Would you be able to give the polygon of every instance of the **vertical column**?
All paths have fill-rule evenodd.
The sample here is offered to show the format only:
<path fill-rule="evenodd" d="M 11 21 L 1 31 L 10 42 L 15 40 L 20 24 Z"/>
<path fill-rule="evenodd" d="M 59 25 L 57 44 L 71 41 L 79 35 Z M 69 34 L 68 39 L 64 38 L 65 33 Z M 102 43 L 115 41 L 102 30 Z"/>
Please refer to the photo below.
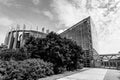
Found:
<path fill-rule="evenodd" d="M 103 65 L 105 69 L 105 62 L 103 60 Z"/>
<path fill-rule="evenodd" d="M 42 31 L 44 33 L 45 28 L 43 26 Z"/>
<path fill-rule="evenodd" d="M 108 66 L 110 69 L 110 60 L 108 60 Z"/>
<path fill-rule="evenodd" d="M 22 36 L 20 44 L 20 47 L 23 47 L 24 43 L 24 37 L 26 25 L 24 23 L 23 27 Z"/>
<path fill-rule="evenodd" d="M 13 48 L 13 44 L 14 40 L 13 31 L 11 29 L 10 36 L 8 44 L 8 49 L 12 49 Z"/>
<path fill-rule="evenodd" d="M 113 68 L 113 60 L 111 63 L 111 67 Z"/>
<path fill-rule="evenodd" d="M 16 49 L 17 47 L 18 38 L 19 34 L 18 29 L 19 31 L 19 25 L 17 25 L 16 31 L 15 38 L 13 46 L 13 49 Z"/>
<path fill-rule="evenodd" d="M 116 65 L 116 69 L 118 69 L 118 65 L 117 61 L 115 61 Z"/>
<path fill-rule="evenodd" d="M 106 68 L 106 62 L 104 62 L 105 66 Z"/>
<path fill-rule="evenodd" d="M 37 39 L 39 36 L 38 29 L 38 25 L 36 28 L 37 32 Z"/>
<path fill-rule="evenodd" d="M 105 62 L 103 60 L 103 66 L 105 69 Z"/>
<path fill-rule="evenodd" d="M 102 60 L 101 63 L 101 67 L 104 67 L 104 64 Z"/>
<path fill-rule="evenodd" d="M 9 38 L 10 34 L 9 36 L 9 31 L 6 35 L 4 43 L 4 45 L 8 46 Z"/>

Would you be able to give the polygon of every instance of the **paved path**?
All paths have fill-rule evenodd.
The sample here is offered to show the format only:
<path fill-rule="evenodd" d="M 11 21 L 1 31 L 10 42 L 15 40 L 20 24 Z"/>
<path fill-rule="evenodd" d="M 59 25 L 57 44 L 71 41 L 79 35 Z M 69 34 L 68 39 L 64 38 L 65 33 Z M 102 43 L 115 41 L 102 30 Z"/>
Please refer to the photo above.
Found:
<path fill-rule="evenodd" d="M 58 80 L 104 80 L 104 78 L 108 70 L 106 69 L 92 68 L 90 68 L 85 71 L 74 74 L 63 78 L 57 79 Z M 111 79 L 114 80 L 116 79 Z M 107 79 L 106 78 L 106 80 L 107 80 Z M 108 80 L 109 80 L 109 79 L 108 78 Z"/>
<path fill-rule="evenodd" d="M 110 69 L 112 70 L 109 69 L 106 74 L 104 78 L 104 80 L 120 80 L 120 70 L 114 70 Z"/>

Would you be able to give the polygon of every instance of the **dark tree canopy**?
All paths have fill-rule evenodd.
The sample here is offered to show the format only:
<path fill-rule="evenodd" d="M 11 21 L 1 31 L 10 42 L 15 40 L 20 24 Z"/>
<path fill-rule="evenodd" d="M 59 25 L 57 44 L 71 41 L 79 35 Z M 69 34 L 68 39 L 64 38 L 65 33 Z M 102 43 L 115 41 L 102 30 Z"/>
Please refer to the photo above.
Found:
<path fill-rule="evenodd" d="M 61 36 L 56 34 L 57 33 L 52 32 L 50 33 L 45 37 L 47 38 L 36 38 L 32 37 L 28 38 L 25 45 L 25 49 L 27 50 L 27 54 L 28 52 L 31 56 L 31 58 L 39 58 L 44 60 L 45 61 L 53 63 L 55 68 L 56 73 L 60 73 L 57 71 L 72 70 L 82 67 L 81 66 L 81 64 L 83 60 L 83 52 L 81 47 L 76 44 L 77 43 L 72 41 L 72 40 L 64 38 L 61 38 Z"/>

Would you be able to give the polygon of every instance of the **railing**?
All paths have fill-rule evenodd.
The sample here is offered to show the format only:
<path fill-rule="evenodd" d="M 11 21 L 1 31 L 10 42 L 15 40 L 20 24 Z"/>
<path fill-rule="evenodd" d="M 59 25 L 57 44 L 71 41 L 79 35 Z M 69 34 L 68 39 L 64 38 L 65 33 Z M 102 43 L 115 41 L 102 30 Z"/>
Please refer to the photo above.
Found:
<path fill-rule="evenodd" d="M 101 62 L 101 68 L 116 69 L 120 69 L 120 61 L 116 60 L 112 61 L 105 61 Z"/>

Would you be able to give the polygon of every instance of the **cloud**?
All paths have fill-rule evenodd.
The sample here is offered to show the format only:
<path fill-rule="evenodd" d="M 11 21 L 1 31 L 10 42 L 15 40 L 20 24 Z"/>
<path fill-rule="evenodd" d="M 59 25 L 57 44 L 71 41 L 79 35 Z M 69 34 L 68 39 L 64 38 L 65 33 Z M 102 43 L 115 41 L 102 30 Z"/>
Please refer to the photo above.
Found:
<path fill-rule="evenodd" d="M 38 5 L 40 2 L 40 0 L 32 0 L 33 4 Z"/>
<path fill-rule="evenodd" d="M 13 24 L 15 22 L 6 17 L 2 17 L 1 19 L 0 17 L 0 25 L 3 26 L 9 26 Z"/>
<path fill-rule="evenodd" d="M 36 14 L 41 14 L 41 11 L 37 8 L 31 8 L 33 12 L 38 13 Z"/>
<path fill-rule="evenodd" d="M 103 43 L 101 44 L 99 44 L 101 53 L 105 51 L 101 49 L 103 48 L 107 48 L 107 52 L 109 52 L 108 50 L 112 49 L 111 48 L 106 46 L 107 47 L 103 46 L 106 45 L 106 44 L 112 47 L 112 43 L 116 48 L 117 49 L 119 48 L 120 51 L 120 47 L 114 45 L 114 43 L 117 39 L 118 40 L 119 35 L 120 31 L 119 20 L 120 22 L 120 1 L 118 0 L 53 0 L 53 4 L 51 6 L 53 7 L 53 11 L 57 14 L 58 17 L 57 17 L 60 23 L 65 25 L 66 26 L 70 27 L 80 21 L 88 16 L 91 16 L 92 19 L 97 31 L 99 43 Z M 110 41 L 112 41 L 111 45 L 107 44 L 108 39 L 110 39 Z M 114 48 L 113 52 L 115 50 Z M 116 39 L 111 39 L 114 38 Z M 119 42 L 120 44 L 120 41 Z"/>
<path fill-rule="evenodd" d="M 49 11 L 43 11 L 43 14 L 52 20 L 53 20 L 53 14 Z"/>
<path fill-rule="evenodd" d="M 12 0 L 0 0 L 0 4 L 1 3 L 5 5 L 10 6 L 13 5 L 9 2 Z"/>
<path fill-rule="evenodd" d="M 9 7 L 12 6 L 16 7 L 20 7 L 23 6 L 14 2 L 17 0 L 0 0 L 0 4 L 1 3 Z"/>
<path fill-rule="evenodd" d="M 109 29 L 111 25 L 116 24 L 115 20 L 116 21 L 119 21 L 117 17 L 119 16 L 119 12 L 117 11 L 120 11 L 119 9 L 120 3 L 118 2 L 110 1 L 106 0 L 102 1 L 96 0 L 69 0 L 71 1 L 67 0 L 53 0 L 53 2 L 52 7 L 54 8 L 54 12 L 56 12 L 58 16 L 58 18 L 61 24 L 65 24 L 65 25 L 70 27 L 71 26 L 76 23 L 90 15 L 93 20 L 95 24 L 96 27 L 97 25 L 97 31 L 98 33 L 102 33 L 101 35 L 103 36 L 106 32 L 107 30 L 109 33 Z M 107 7 L 104 5 L 108 5 Z M 118 23 L 117 24 L 118 26 Z"/>
<path fill-rule="evenodd" d="M 62 23 L 60 24 L 65 24 L 67 26 L 71 26 L 89 15 L 88 14 L 86 11 L 86 9 L 83 9 L 85 7 L 80 8 L 82 9 L 79 8 L 80 6 L 75 6 L 78 4 L 74 5 L 67 0 L 56 0 L 58 1 L 54 0 L 53 5 L 52 3 L 52 7 L 53 7 L 55 12 L 57 13 L 59 21 Z M 82 5 L 81 6 L 86 6 L 84 4 Z"/>
<path fill-rule="evenodd" d="M 120 45 L 117 44 L 120 43 L 120 39 L 110 39 L 112 40 L 103 41 L 99 43 L 100 45 L 99 44 L 100 51 L 98 51 L 102 54 L 106 54 L 109 53 L 110 54 L 114 54 L 115 52 L 115 54 L 119 52 L 120 50 Z"/>
<path fill-rule="evenodd" d="M 60 30 L 56 32 L 58 33 L 59 34 L 65 31 L 66 30 Z"/>

